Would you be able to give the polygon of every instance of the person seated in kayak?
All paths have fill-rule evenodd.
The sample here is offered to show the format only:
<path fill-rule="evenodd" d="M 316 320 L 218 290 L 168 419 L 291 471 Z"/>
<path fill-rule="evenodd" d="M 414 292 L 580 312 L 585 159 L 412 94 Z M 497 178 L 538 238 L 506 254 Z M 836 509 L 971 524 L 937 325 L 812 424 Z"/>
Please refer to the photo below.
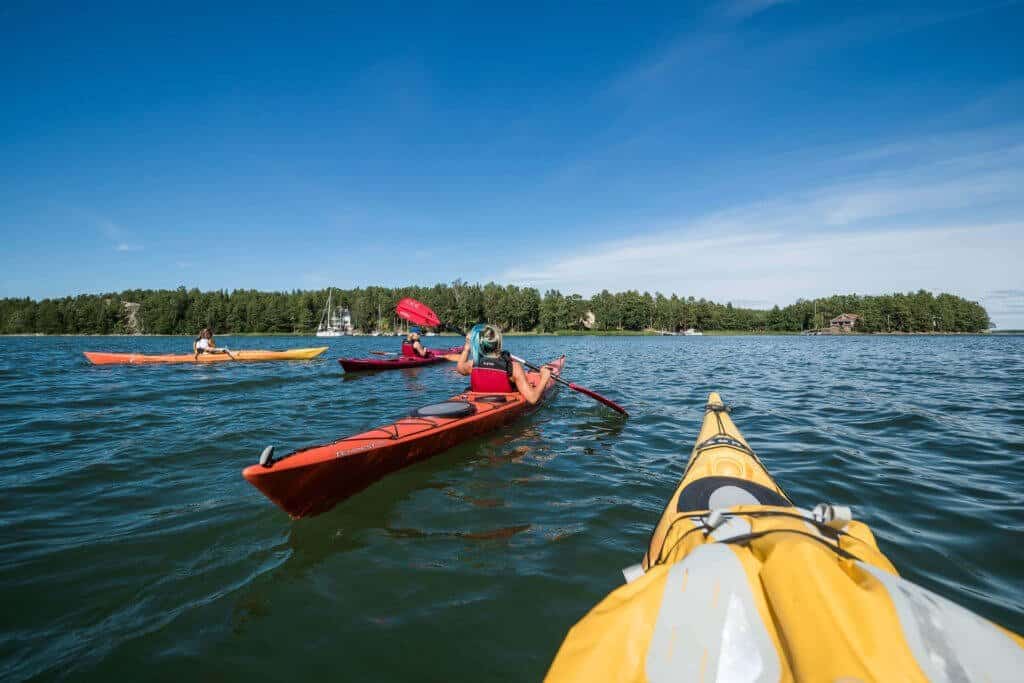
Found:
<path fill-rule="evenodd" d="M 519 362 L 512 360 L 508 352 L 502 352 L 502 336 L 500 330 L 492 325 L 475 325 L 467 336 L 465 344 L 460 354 L 447 354 L 446 359 L 457 362 L 456 369 L 458 373 L 470 376 L 470 387 L 472 391 L 491 393 L 510 393 L 518 391 L 530 405 L 536 404 L 540 399 L 551 376 L 551 367 L 545 366 L 541 369 L 540 381 L 535 385 L 530 382 L 523 367 Z"/>
<path fill-rule="evenodd" d="M 402 356 L 426 358 L 430 355 L 428 350 L 424 347 L 420 341 L 420 334 L 416 331 L 411 331 L 407 336 L 402 346 L 401 351 Z"/>
<path fill-rule="evenodd" d="M 200 354 L 223 354 L 232 355 L 225 349 L 217 348 L 213 336 L 212 331 L 208 328 L 203 328 L 200 332 L 193 345 L 194 355 L 197 359 Z"/>

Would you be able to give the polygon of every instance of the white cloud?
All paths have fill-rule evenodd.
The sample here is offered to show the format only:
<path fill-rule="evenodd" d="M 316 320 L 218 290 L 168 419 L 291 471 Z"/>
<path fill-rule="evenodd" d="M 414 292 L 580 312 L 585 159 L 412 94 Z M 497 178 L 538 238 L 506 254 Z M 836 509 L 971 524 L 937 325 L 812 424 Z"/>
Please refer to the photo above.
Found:
<path fill-rule="evenodd" d="M 115 246 L 115 250 L 119 252 L 131 252 L 142 251 L 143 247 L 140 245 L 132 244 L 121 242 Z"/>
<path fill-rule="evenodd" d="M 583 246 L 566 257 L 506 271 L 502 280 L 546 288 L 553 287 L 588 295 L 605 288 L 610 290 L 639 289 L 728 301 L 786 305 L 798 298 L 849 292 L 864 294 L 924 289 L 945 291 L 988 303 L 993 320 L 1002 328 L 1024 328 L 1024 307 L 1019 306 L 1024 274 L 1020 264 L 1024 251 L 1024 194 L 1024 149 L 1009 142 L 1001 151 L 949 156 L 831 186 L 642 229 L 624 226 L 621 233 L 639 233 L 630 238 Z"/>
<path fill-rule="evenodd" d="M 798 70 L 801 63 L 820 60 L 822 56 L 859 43 L 882 40 L 1001 8 L 1015 1 L 973 4 L 951 8 L 863 8 L 856 3 L 836 4 L 838 11 L 830 13 L 828 19 L 811 23 L 781 23 L 771 34 L 745 30 L 744 23 L 757 15 L 790 4 L 792 0 L 723 0 L 711 5 L 703 19 L 612 79 L 607 93 L 629 97 L 630 104 L 635 106 L 635 98 L 644 95 L 658 97 L 685 84 L 701 93 L 706 89 L 695 84 L 705 77 L 712 86 L 722 77 L 721 65 L 742 65 L 742 70 L 772 68 L 763 75 L 770 79 L 776 71 Z M 1015 82 L 1010 83 L 1001 98 L 1014 97 Z"/>
<path fill-rule="evenodd" d="M 999 328 L 1008 329 L 1024 329 L 1024 289 L 1004 289 L 987 292 L 980 299 Z"/>
<path fill-rule="evenodd" d="M 1024 222 L 998 224 L 796 235 L 766 232 L 728 233 L 736 226 L 705 224 L 699 235 L 689 232 L 636 238 L 602 245 L 535 270 L 507 272 L 504 280 L 590 294 L 605 288 L 612 290 L 637 289 L 696 296 L 721 301 L 746 302 L 754 295 L 763 306 L 790 303 L 798 298 L 842 292 L 871 293 L 924 289 L 953 292 L 977 300 L 994 286 L 1020 284 L 1019 256 L 1024 253 Z"/>
<path fill-rule="evenodd" d="M 960 178 L 937 181 L 910 187 L 880 187 L 876 185 L 852 189 L 842 194 L 823 197 L 815 208 L 821 211 L 823 222 L 828 225 L 837 226 L 853 225 L 873 219 L 915 214 L 924 210 L 935 211 L 956 209 L 975 206 L 988 202 L 1017 198 L 1024 183 L 1024 171 L 1006 170 L 966 179 Z"/>

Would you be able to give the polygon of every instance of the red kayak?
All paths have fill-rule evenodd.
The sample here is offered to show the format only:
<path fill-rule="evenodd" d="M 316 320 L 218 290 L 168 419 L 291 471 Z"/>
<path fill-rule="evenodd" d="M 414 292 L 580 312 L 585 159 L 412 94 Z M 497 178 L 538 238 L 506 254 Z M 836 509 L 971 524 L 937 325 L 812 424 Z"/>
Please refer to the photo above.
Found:
<path fill-rule="evenodd" d="M 443 356 L 450 353 L 459 353 L 463 347 L 453 347 L 449 349 L 428 349 L 429 355 L 425 357 L 406 355 L 399 355 L 389 358 L 342 358 L 338 361 L 347 372 L 384 370 L 416 367 L 438 363 L 445 360 Z"/>
<path fill-rule="evenodd" d="M 324 445 L 296 451 L 274 461 L 272 446 L 265 449 L 258 464 L 247 467 L 243 472 L 245 479 L 294 518 L 313 516 L 326 511 L 392 472 L 431 457 L 469 439 L 497 429 L 542 404 L 558 384 L 551 378 L 538 404 L 531 406 L 518 392 L 507 394 L 464 392 L 444 402 L 414 410 L 410 416 L 380 427 Z M 564 356 L 551 363 L 555 374 L 560 374 L 565 362 Z M 539 372 L 528 372 L 527 377 L 534 382 L 539 381 Z"/>

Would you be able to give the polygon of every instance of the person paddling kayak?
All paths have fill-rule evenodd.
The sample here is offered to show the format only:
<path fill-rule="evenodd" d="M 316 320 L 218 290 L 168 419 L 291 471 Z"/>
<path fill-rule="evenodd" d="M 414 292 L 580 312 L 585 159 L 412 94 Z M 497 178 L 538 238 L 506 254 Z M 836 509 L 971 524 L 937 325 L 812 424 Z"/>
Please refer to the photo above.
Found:
<path fill-rule="evenodd" d="M 427 358 L 431 353 L 421 344 L 419 331 L 411 331 L 407 336 L 401 348 L 401 355 L 407 357 L 412 357 Z"/>
<path fill-rule="evenodd" d="M 193 344 L 194 357 L 198 360 L 199 354 L 225 354 L 234 359 L 230 352 L 226 349 L 217 348 L 213 336 L 212 331 L 207 327 L 202 329 Z"/>
<path fill-rule="evenodd" d="M 456 369 L 459 373 L 470 377 L 471 391 L 491 393 L 512 393 L 518 391 L 530 405 L 536 404 L 541 397 L 551 375 L 551 369 L 548 365 L 541 368 L 539 381 L 535 384 L 531 384 L 521 363 L 512 359 L 508 353 L 502 351 L 502 333 L 495 325 L 479 324 L 472 328 L 466 337 L 465 344 L 460 354 L 448 354 L 444 358 L 457 362 Z"/>

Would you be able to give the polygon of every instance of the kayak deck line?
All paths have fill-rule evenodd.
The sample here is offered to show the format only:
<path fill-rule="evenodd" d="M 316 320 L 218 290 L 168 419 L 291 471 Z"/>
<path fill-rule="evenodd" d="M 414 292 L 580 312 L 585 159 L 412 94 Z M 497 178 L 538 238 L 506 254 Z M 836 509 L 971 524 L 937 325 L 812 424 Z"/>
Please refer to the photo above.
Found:
<path fill-rule="evenodd" d="M 376 427 L 320 445 L 296 450 L 275 461 L 270 448 L 265 449 L 258 463 L 244 467 L 242 476 L 265 496 L 295 519 L 323 513 L 390 474 L 441 453 L 463 442 L 491 432 L 540 407 L 556 391 L 558 384 L 552 377 L 547 383 L 538 402 L 530 405 L 519 392 L 508 393 L 462 391 L 447 401 L 419 407 L 409 415 Z M 562 357 L 551 363 L 558 374 L 566 361 Z M 540 373 L 530 371 L 527 376 L 532 383 L 539 382 Z"/>
<path fill-rule="evenodd" d="M 460 418 L 442 418 L 408 417 L 399 419 L 389 424 L 373 428 L 363 433 L 308 447 L 294 450 L 278 458 L 273 460 L 271 464 L 275 464 L 283 461 L 291 456 L 315 448 L 325 448 L 347 441 L 374 441 L 380 439 L 395 441 L 405 438 L 418 436 L 447 425 Z M 421 430 L 407 434 L 400 434 L 398 427 L 407 425 L 418 425 L 426 427 Z M 498 409 L 499 404 L 482 401 L 489 408 L 485 413 Z M 451 401 L 460 400 L 468 401 L 465 397 L 469 394 L 464 394 L 449 400 Z M 383 436 L 374 436 L 369 433 L 376 431 L 384 432 Z M 349 450 L 336 454 L 340 457 L 355 450 Z M 499 405 L 506 405 L 514 401 L 509 400 Z M 446 420 L 441 422 L 432 420 Z M 481 394 L 481 398 L 487 396 Z"/>
<path fill-rule="evenodd" d="M 771 528 L 756 532 L 728 535 L 715 535 L 715 541 L 719 543 L 743 543 L 762 538 L 773 533 L 792 533 L 806 537 L 823 545 L 845 559 L 864 561 L 839 544 L 839 537 L 846 537 L 865 545 L 868 541 L 847 531 L 816 520 L 812 511 L 796 508 L 798 513 L 790 512 L 785 509 L 738 510 L 687 513 L 678 515 L 665 532 L 670 535 L 679 522 L 688 521 L 694 524 L 693 528 L 687 530 L 668 548 L 663 547 L 658 555 L 646 570 L 639 564 L 641 574 L 665 563 L 679 544 L 683 541 L 688 534 L 695 532 L 703 532 L 706 536 L 722 527 L 727 520 L 741 518 L 785 517 L 798 520 L 812 525 L 821 533 L 817 535 L 796 529 L 786 528 Z"/>

